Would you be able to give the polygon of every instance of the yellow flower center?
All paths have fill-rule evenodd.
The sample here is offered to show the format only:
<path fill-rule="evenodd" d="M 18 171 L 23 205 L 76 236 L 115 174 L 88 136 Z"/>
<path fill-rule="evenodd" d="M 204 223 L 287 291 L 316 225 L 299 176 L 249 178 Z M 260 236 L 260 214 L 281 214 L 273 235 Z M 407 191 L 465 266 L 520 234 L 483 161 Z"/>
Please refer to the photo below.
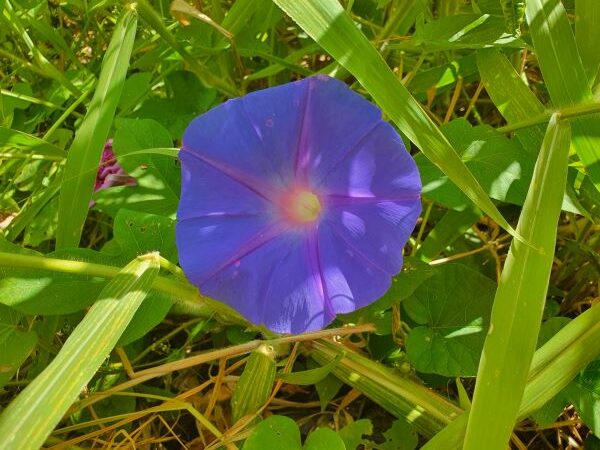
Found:
<path fill-rule="evenodd" d="M 321 209 L 321 204 L 317 196 L 312 192 L 305 190 L 294 190 L 288 194 L 284 200 L 284 212 L 287 218 L 298 224 L 306 224 L 315 221 L 319 216 Z"/>

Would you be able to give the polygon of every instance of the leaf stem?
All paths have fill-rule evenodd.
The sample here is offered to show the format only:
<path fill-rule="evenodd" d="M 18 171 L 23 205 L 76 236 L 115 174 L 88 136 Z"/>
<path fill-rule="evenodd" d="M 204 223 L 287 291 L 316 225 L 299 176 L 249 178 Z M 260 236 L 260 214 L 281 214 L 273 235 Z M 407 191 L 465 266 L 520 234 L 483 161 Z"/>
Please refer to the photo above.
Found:
<path fill-rule="evenodd" d="M 585 103 L 554 110 L 548 110 L 543 113 L 534 116 L 529 119 L 497 128 L 498 131 L 502 133 L 507 133 L 534 126 L 547 123 L 553 114 L 557 113 L 561 118 L 566 119 L 591 114 L 600 113 L 600 103 Z"/>

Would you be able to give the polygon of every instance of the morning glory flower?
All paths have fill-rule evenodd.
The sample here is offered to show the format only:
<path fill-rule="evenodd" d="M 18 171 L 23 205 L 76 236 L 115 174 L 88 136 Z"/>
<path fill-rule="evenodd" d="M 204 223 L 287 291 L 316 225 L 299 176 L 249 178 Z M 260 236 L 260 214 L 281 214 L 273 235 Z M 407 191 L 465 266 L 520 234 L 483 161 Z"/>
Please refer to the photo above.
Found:
<path fill-rule="evenodd" d="M 182 181 L 176 236 L 180 263 L 187 277 L 203 294 L 230 305 L 250 321 L 280 333 L 299 333 L 325 328 L 339 313 L 348 313 L 371 303 L 383 295 L 402 266 L 402 250 L 414 227 L 421 210 L 420 196 L 421 184 L 416 166 L 396 131 L 382 119 L 380 110 L 337 80 L 322 75 L 252 93 L 226 102 L 193 120 L 185 131 L 180 154 Z"/>

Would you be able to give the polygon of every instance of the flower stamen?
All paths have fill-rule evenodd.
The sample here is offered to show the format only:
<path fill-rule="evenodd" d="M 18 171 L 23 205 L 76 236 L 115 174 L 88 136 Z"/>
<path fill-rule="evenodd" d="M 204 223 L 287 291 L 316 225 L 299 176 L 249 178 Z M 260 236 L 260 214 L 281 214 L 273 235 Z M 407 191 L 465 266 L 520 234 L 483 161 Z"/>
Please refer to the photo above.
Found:
<path fill-rule="evenodd" d="M 286 218 L 296 224 L 307 224 L 313 222 L 318 218 L 322 208 L 320 200 L 315 194 L 310 191 L 301 189 L 297 189 L 290 192 L 284 196 L 282 204 L 283 213 Z"/>

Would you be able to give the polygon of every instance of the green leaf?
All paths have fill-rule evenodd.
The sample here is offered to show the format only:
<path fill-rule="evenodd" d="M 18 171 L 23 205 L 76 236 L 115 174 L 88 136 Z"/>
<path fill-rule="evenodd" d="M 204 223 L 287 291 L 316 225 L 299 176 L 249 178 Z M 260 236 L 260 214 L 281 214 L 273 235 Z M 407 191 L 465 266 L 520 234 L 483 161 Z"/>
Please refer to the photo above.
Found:
<path fill-rule="evenodd" d="M 37 342 L 37 336 L 35 332 L 31 331 L 26 331 L 19 327 L 21 316 L 18 312 L 0 303 L 0 390 L 15 374 L 21 365 L 33 351 Z"/>
<path fill-rule="evenodd" d="M 545 83 L 553 103 L 556 107 L 575 105 L 585 102 L 594 101 L 591 89 L 576 43 L 566 11 L 560 0 L 528 0 L 526 13 L 535 50 Z M 571 121 L 572 133 L 572 144 L 596 188 L 600 190 L 600 113 L 586 117 L 576 118 Z"/>
<path fill-rule="evenodd" d="M 418 439 L 416 432 L 414 430 L 406 420 L 402 419 L 397 419 L 387 431 L 383 433 L 386 440 L 384 443 L 378 445 L 380 450 L 413 450 L 417 447 Z"/>
<path fill-rule="evenodd" d="M 460 211 L 452 210 L 448 210 L 440 220 L 434 225 L 416 254 L 429 261 L 435 258 L 457 239 L 465 234 L 466 231 L 479 220 L 482 216 L 481 212 L 476 208 L 472 206 Z"/>
<path fill-rule="evenodd" d="M 124 209 L 119 209 L 115 217 L 113 228 L 114 241 L 110 241 L 107 245 L 110 249 L 108 253 L 119 258 L 119 262 L 126 262 L 141 254 L 153 251 L 159 252 L 161 256 L 172 262 L 177 262 L 177 248 L 175 242 L 175 221 L 167 217 Z"/>
<path fill-rule="evenodd" d="M 295 421 L 288 417 L 273 415 L 258 424 L 244 444 L 241 450 L 302 450 L 300 431 Z"/>
<path fill-rule="evenodd" d="M 214 74 L 197 59 L 193 57 L 179 41 L 173 36 L 171 32 L 165 25 L 161 17 L 146 0 L 138 0 L 136 3 L 140 15 L 146 23 L 156 31 L 160 37 L 182 57 L 192 70 L 205 85 L 213 87 L 219 90 L 229 96 L 234 97 L 238 95 L 236 88 Z"/>
<path fill-rule="evenodd" d="M 321 411 L 325 411 L 331 402 L 337 394 L 343 385 L 343 382 L 336 377 L 330 374 L 324 378 L 316 383 L 315 386 L 319 399 Z M 311 360 L 315 365 L 318 364 Z"/>
<path fill-rule="evenodd" d="M 57 226 L 58 208 L 58 197 L 55 197 L 51 199 L 27 225 L 25 231 L 23 238 L 23 245 L 31 247 L 37 247 L 44 241 L 49 240 L 54 238 Z"/>
<path fill-rule="evenodd" d="M 522 22 L 523 24 L 525 13 L 525 6 L 526 0 L 500 0 L 503 12 L 507 27 L 507 31 L 515 36 L 519 36 L 521 32 L 520 29 Z"/>
<path fill-rule="evenodd" d="M 141 153 L 141 150 L 172 147 L 172 140 L 169 132 L 156 121 L 149 119 L 124 119 L 120 121 L 114 137 L 113 148 L 121 165 L 127 173 L 136 178 L 137 185 L 115 187 L 99 191 L 94 197 L 98 208 L 114 216 L 121 208 L 125 208 L 165 216 L 174 216 L 179 199 L 180 179 L 179 161 L 172 157 L 159 154 L 147 153 Z"/>
<path fill-rule="evenodd" d="M 10 306 L 23 313 L 32 315 L 36 314 L 51 315 L 72 313 L 81 310 L 90 304 L 98 295 L 106 283 L 105 280 L 87 275 L 76 275 L 46 271 L 40 268 L 22 268 L 0 267 L 0 303 Z M 59 250 L 51 255 L 55 257 L 88 262 L 111 264 L 110 257 L 104 256 L 88 249 L 70 249 L 68 250 Z M 41 255 L 32 251 L 32 255 Z"/>
<path fill-rule="evenodd" d="M 508 139 L 489 126 L 485 125 L 473 127 L 464 119 L 458 119 L 451 122 L 442 128 L 449 141 L 454 144 L 462 160 L 489 195 L 495 199 L 515 204 L 522 204 L 525 198 L 529 181 L 533 171 L 534 157 L 524 152 L 518 143 Z M 471 205 L 469 199 L 434 165 L 420 154 L 415 159 L 418 165 L 423 185 L 423 194 L 439 203 L 454 209 L 463 209 Z"/>
<path fill-rule="evenodd" d="M 29 268 L 0 267 L 0 304 L 4 303 L 25 314 L 33 314 L 51 315 L 68 314 L 80 311 L 92 303 L 107 283 L 106 279 L 84 274 L 61 273 L 45 270 L 41 267 Z M 174 297 L 153 289 L 139 308 L 118 343 L 123 346 L 141 337 L 161 322 L 172 306 Z M 63 249 L 49 255 L 67 260 L 99 264 L 118 270 L 115 266 L 132 259 L 141 254 L 156 248 L 149 245 L 140 248 L 140 252 L 133 252 L 129 255 L 122 252 L 117 256 L 98 252 L 88 249 Z M 15 252 L 14 246 L 8 245 L 0 240 L 0 250 Z M 42 256 L 37 253 L 29 251 L 28 254 Z"/>
<path fill-rule="evenodd" d="M 600 360 L 596 360 L 586 367 L 583 371 L 565 390 L 565 395 L 569 402 L 574 405 L 578 413 L 586 424 L 596 435 L 600 434 Z"/>
<path fill-rule="evenodd" d="M 117 342 L 120 336 L 147 294 L 159 270 L 159 260 L 157 254 L 150 254 L 138 258 L 125 267 L 106 287 L 88 313 L 69 337 L 56 357 L 39 376 L 34 379 L 0 415 L 0 434 L 3 438 L 3 444 L 15 449 L 28 448 L 39 448 L 63 416 L 71 404 L 77 399 L 82 387 L 91 379 Z"/>
<path fill-rule="evenodd" d="M 549 340 L 559 331 L 573 319 L 566 317 L 559 316 L 557 317 L 552 317 L 542 323 L 541 325 L 536 347 L 538 348 L 545 344 Z"/>
<path fill-rule="evenodd" d="M 302 385 L 312 385 L 321 381 L 328 376 L 332 369 L 336 366 L 343 356 L 339 354 L 336 358 L 325 365 L 317 368 L 302 371 L 287 373 L 279 373 L 278 378 L 289 384 Z"/>
<path fill-rule="evenodd" d="M 159 123 L 170 132 L 172 138 L 180 139 L 190 122 L 197 116 L 207 111 L 215 102 L 217 94 L 216 90 L 204 87 L 193 73 L 186 71 L 176 71 L 166 75 L 165 84 L 167 92 L 166 98 L 152 96 L 146 99 L 138 110 L 132 113 L 131 117 L 146 119 L 152 119 Z M 195 95 L 190 95 L 191 91 Z"/>
<path fill-rule="evenodd" d="M 58 225 L 56 247 L 61 248 L 78 246 L 87 212 L 101 155 L 113 120 L 125 79 L 133 46 L 137 24 L 136 14 L 130 10 L 124 14 L 114 30 L 112 38 L 104 58 L 102 69 L 96 90 L 88 108 L 88 112 L 77 132 L 68 154 L 60 193 Z"/>
<path fill-rule="evenodd" d="M 477 67 L 475 59 L 475 55 L 472 54 L 461 57 L 457 57 L 446 64 L 431 68 L 419 70 L 414 77 L 409 83 L 408 86 L 413 93 L 425 94 L 431 89 L 435 89 L 437 93 L 446 91 L 455 85 L 459 77 L 462 77 L 464 81 L 472 80 L 476 79 L 477 71 Z M 424 97 L 426 96 L 422 95 L 417 98 Z"/>
<path fill-rule="evenodd" d="M 435 164 L 479 207 L 501 226 L 512 233 L 512 229 L 460 158 L 455 150 L 421 107 L 390 69 L 381 56 L 356 26 L 350 17 L 336 0 L 273 0 L 277 4 L 334 58 L 352 73 L 399 128 Z"/>
<path fill-rule="evenodd" d="M 600 305 L 595 305 L 575 318 L 564 327 L 535 353 L 532 363 L 527 384 L 518 413 L 519 420 L 526 418 L 557 396 L 585 367 L 600 356 L 600 348 L 597 344 L 600 339 Z M 422 450 L 460 450 L 463 446 L 463 440 L 468 420 L 468 414 L 461 415 L 437 434 L 424 446 Z"/>
<path fill-rule="evenodd" d="M 336 432 L 329 428 L 323 427 L 315 430 L 309 434 L 304 445 L 304 450 L 347 450 L 343 440 Z"/>
<path fill-rule="evenodd" d="M 549 401 L 541 408 L 533 413 L 531 417 L 540 427 L 551 427 L 556 420 L 561 414 L 569 402 L 566 398 L 563 392 L 561 392 Z"/>
<path fill-rule="evenodd" d="M 257 413 L 262 406 L 267 402 L 272 392 L 276 374 L 276 366 L 274 349 L 266 344 L 262 344 L 250 353 L 243 371 L 237 383 L 231 399 L 232 419 L 234 423 L 241 419 L 244 416 Z"/>
<path fill-rule="evenodd" d="M 524 245 L 518 241 L 513 241 L 503 269 L 494 302 L 489 333 L 486 339 L 478 372 L 478 377 L 465 440 L 465 450 L 478 449 L 505 450 L 518 414 L 539 332 L 553 259 L 560 208 L 566 182 L 570 133 L 569 123 L 557 120 L 556 114 L 551 120 L 536 165 L 530 188 L 519 221 L 518 230 L 534 247 Z"/>
<path fill-rule="evenodd" d="M 438 266 L 435 275 L 429 278 L 427 282 L 417 288 L 413 295 L 402 303 L 406 312 L 419 326 L 412 328 L 406 340 L 406 349 L 408 357 L 417 370 L 426 373 L 434 373 L 449 377 L 460 376 L 475 376 L 489 321 L 489 316 L 496 286 L 494 282 L 480 273 L 460 264 L 445 264 Z"/>
<path fill-rule="evenodd" d="M 347 425 L 338 432 L 343 441 L 347 450 L 356 450 L 359 445 L 363 442 L 363 437 L 366 435 L 371 435 L 373 431 L 373 426 L 371 420 L 367 419 L 360 419 Z"/>
<path fill-rule="evenodd" d="M 118 107 L 121 111 L 121 113 L 131 111 L 140 103 L 143 98 L 151 92 L 151 86 L 152 74 L 148 72 L 138 72 L 127 77 L 123 87 L 122 93 L 119 100 Z"/>
<path fill-rule="evenodd" d="M 431 438 L 460 414 L 462 410 L 442 396 L 437 394 L 429 388 L 409 377 L 403 376 L 400 372 L 359 354 L 346 347 L 324 340 L 316 340 L 311 343 L 311 351 L 310 356 L 321 364 L 325 364 L 339 354 L 344 352 L 344 356 L 337 366 L 333 368 L 332 373 L 353 388 L 358 390 L 371 399 L 379 406 L 398 418 L 402 417 L 410 423 L 423 436 Z"/>

